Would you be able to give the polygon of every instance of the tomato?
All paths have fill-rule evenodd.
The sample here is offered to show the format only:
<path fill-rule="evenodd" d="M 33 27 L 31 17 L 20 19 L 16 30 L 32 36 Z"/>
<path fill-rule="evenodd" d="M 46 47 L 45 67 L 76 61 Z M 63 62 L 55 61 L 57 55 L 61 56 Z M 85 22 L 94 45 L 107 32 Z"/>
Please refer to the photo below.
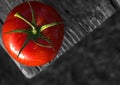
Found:
<path fill-rule="evenodd" d="M 55 24 L 55 22 L 60 23 L 58 22 L 63 22 L 63 21 L 59 13 L 52 7 L 48 5 L 44 4 L 40 2 L 34 1 L 30 1 L 29 3 L 27 2 L 22 3 L 14 8 L 8 15 L 2 29 L 2 38 L 5 48 L 11 57 L 15 59 L 18 62 L 24 65 L 29 66 L 41 66 L 53 60 L 59 51 L 61 47 L 64 35 L 64 27 L 63 23 L 61 24 Z M 23 17 L 21 18 L 20 19 L 20 14 Z M 28 21 L 26 21 L 22 19 L 26 19 Z M 19 13 L 19 18 L 18 16 Z"/>

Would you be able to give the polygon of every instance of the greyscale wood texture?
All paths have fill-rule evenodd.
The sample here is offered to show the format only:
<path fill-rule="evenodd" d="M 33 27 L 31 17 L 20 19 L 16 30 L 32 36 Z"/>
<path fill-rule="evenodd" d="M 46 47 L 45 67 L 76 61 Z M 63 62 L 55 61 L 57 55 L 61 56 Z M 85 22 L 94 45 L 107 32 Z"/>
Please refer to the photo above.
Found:
<path fill-rule="evenodd" d="M 120 7 L 120 0 L 111 0 L 112 3 L 115 4 L 116 7 Z"/>
<path fill-rule="evenodd" d="M 65 26 L 65 34 L 63 44 L 60 51 L 59 52 L 55 59 L 56 59 L 61 55 L 71 48 L 72 47 L 78 42 L 87 34 L 90 32 L 91 32 L 96 28 L 98 27 L 113 14 L 116 10 L 113 6 L 112 7 L 111 1 L 107 0 L 63 0 L 33 0 L 35 1 L 39 1 L 48 4 L 52 6 L 58 10 L 58 11 L 61 15 L 64 21 L 69 23 L 66 23 Z M 17 5 L 25 1 L 23 0 L 0 0 L 0 18 L 1 22 L 4 22 L 7 15 L 10 11 L 11 10 Z M 13 59 L 16 64 L 25 76 L 30 79 L 31 78 L 39 74 L 42 70 L 50 65 L 54 60 L 49 63 L 45 64 L 44 66 L 30 67 L 25 66 L 20 64 Z M 114 0 L 115 4 L 117 4 L 119 7 L 119 0 Z M 0 43 L 3 48 L 4 48 L 1 38 L 0 39 Z M 1 28 L 2 24 L 0 24 L 0 31 L 1 33 Z"/>

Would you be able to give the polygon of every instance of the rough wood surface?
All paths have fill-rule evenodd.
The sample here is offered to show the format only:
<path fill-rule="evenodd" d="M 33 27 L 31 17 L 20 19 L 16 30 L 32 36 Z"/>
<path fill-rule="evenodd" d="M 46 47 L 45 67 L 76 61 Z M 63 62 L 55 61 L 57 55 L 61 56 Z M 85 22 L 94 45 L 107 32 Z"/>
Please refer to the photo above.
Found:
<path fill-rule="evenodd" d="M 65 22 L 70 22 L 67 24 L 65 24 L 65 34 L 63 44 L 59 53 L 56 58 L 57 58 L 72 47 L 73 46 L 79 41 L 87 34 L 92 31 L 99 26 L 106 20 L 115 12 L 115 8 L 114 8 L 109 0 L 73 0 L 63 0 L 65 1 L 59 0 L 33 0 L 36 1 L 40 1 L 44 3 L 48 4 L 56 8 L 63 18 Z M 0 19 L 3 23 L 4 22 L 6 17 L 10 10 L 11 10 L 17 5 L 23 2 L 25 0 L 1 0 L 0 3 Z M 47 64 L 43 66 L 33 67 L 27 67 L 23 65 L 22 65 L 15 61 L 15 62 L 22 72 L 27 78 L 31 78 L 38 74 L 39 74 L 40 70 L 41 71 L 46 67 L 50 65 L 50 63 Z M 1 37 L 0 39 L 0 43 L 4 49 L 4 46 L 2 44 Z M 118 4 L 119 0 L 117 0 L 116 4 L 117 2 Z M 1 32 L 1 28 L 0 30 Z"/>

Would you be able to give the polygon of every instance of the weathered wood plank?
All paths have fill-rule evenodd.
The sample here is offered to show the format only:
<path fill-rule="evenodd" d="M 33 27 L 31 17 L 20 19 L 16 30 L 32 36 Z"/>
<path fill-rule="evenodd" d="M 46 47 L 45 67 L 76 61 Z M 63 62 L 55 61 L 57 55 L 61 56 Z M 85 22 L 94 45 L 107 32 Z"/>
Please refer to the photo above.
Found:
<path fill-rule="evenodd" d="M 36 1 L 40 1 L 44 3 L 48 4 L 56 8 L 63 18 L 65 22 L 70 22 L 65 24 L 65 34 L 63 44 L 60 51 L 56 57 L 56 59 L 61 55 L 68 50 L 78 42 L 87 34 L 92 31 L 99 26 L 115 12 L 115 8 L 112 6 L 110 1 L 108 0 L 63 0 L 33 0 Z M 7 15 L 9 11 L 17 5 L 23 2 L 23 0 L 1 0 L 0 3 L 0 19 L 4 22 Z M 46 67 L 50 65 L 51 62 L 43 66 L 33 67 L 27 67 L 23 65 L 22 65 L 15 61 L 15 62 L 22 72 L 27 78 L 31 78 L 38 74 L 41 71 Z M 4 47 L 0 41 L 0 43 L 4 49 Z M 0 40 L 1 41 L 1 37 Z"/>

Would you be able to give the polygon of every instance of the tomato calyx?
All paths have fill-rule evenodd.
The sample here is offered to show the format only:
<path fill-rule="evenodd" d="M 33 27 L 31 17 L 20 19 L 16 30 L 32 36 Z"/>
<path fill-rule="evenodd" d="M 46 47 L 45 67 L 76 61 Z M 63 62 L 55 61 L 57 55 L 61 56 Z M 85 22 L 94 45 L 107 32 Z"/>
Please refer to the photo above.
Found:
<path fill-rule="evenodd" d="M 36 44 L 39 46 L 45 47 L 48 48 L 52 48 L 54 51 L 54 48 L 52 44 L 52 41 L 47 37 L 43 34 L 42 35 L 42 31 L 43 31 L 49 28 L 50 27 L 55 26 L 59 24 L 62 24 L 64 22 L 54 22 L 42 25 L 43 26 L 37 26 L 34 14 L 34 11 L 30 3 L 31 2 L 28 2 L 32 16 L 32 21 L 31 22 L 24 17 L 19 13 L 15 13 L 14 16 L 14 17 L 18 18 L 22 20 L 30 26 L 30 29 L 23 29 L 13 30 L 8 32 L 4 32 L 8 34 L 13 33 L 24 33 L 28 35 L 22 46 L 19 51 L 18 56 L 19 58 L 19 56 L 22 51 L 26 46 L 29 42 L 31 40 Z M 47 42 L 48 43 L 50 44 L 48 45 L 44 44 L 39 42 L 38 39 L 41 39 Z"/>

